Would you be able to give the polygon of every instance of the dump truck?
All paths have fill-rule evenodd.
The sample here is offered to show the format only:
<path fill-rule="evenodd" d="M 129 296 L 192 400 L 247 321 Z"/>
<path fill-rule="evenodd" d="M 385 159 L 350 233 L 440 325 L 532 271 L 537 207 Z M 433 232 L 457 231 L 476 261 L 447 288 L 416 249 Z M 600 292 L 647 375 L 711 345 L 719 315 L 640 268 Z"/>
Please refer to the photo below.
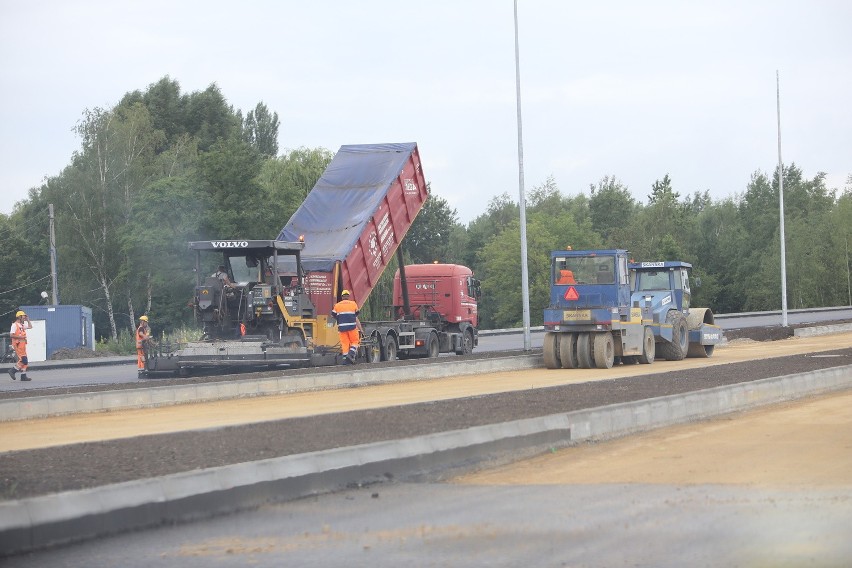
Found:
<path fill-rule="evenodd" d="M 403 265 L 400 244 L 429 196 L 416 143 L 342 146 L 306 198 L 273 241 L 231 240 L 196 241 L 188 245 L 196 254 L 196 283 L 193 305 L 197 320 L 203 329 L 202 340 L 175 347 L 168 345 L 149 361 L 149 371 L 187 371 L 197 368 L 284 367 L 332 365 L 341 362 L 338 333 L 330 312 L 344 289 L 362 307 L 395 255 L 400 267 L 394 282 L 398 293 L 387 321 L 361 322 L 362 341 L 357 360 L 371 362 L 410 357 L 435 357 L 441 352 L 470 353 L 477 344 L 479 283 L 467 267 L 445 264 Z M 226 277 L 202 276 L 221 263 Z M 415 281 L 406 282 L 406 273 L 411 273 Z M 212 252 L 215 260 L 202 260 Z"/>
<path fill-rule="evenodd" d="M 687 357 L 711 357 L 716 345 L 723 340 L 722 329 L 715 324 L 712 309 L 691 307 L 690 264 L 682 261 L 632 262 L 624 249 L 596 250 L 569 250 L 551 251 L 551 276 L 550 303 L 544 311 L 544 331 L 543 357 L 546 368 L 610 368 L 617 362 L 624 364 L 653 363 L 655 359 L 681 360 Z"/>

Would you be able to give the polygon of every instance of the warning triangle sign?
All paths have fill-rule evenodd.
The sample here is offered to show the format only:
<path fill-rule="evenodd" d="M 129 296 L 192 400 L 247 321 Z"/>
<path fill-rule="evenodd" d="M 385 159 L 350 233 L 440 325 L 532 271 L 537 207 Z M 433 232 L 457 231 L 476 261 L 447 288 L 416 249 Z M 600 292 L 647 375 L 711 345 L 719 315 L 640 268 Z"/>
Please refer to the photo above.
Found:
<path fill-rule="evenodd" d="M 570 301 L 579 300 L 579 295 L 577 291 L 574 286 L 570 286 L 566 291 L 564 295 L 565 299 Z"/>

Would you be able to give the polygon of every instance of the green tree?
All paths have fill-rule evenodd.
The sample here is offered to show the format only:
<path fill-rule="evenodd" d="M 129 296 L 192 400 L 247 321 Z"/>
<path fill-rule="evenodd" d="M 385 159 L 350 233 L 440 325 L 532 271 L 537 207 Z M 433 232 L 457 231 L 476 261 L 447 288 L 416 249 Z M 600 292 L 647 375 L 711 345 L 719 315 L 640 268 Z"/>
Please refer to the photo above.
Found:
<path fill-rule="evenodd" d="M 456 263 L 456 258 L 450 256 L 450 239 L 454 230 L 460 226 L 456 210 L 450 207 L 446 200 L 431 193 L 431 187 L 427 186 L 429 196 L 407 233 L 403 241 L 405 252 L 410 256 L 411 262 L 418 264 L 436 262 Z"/>
<path fill-rule="evenodd" d="M 590 185 L 590 192 L 589 207 L 592 227 L 603 239 L 607 246 L 614 248 L 624 248 L 624 230 L 630 223 L 636 210 L 636 203 L 629 191 L 615 176 L 606 176 L 598 182 L 597 186 Z"/>
<path fill-rule="evenodd" d="M 285 153 L 281 157 L 264 160 L 256 181 L 262 189 L 265 215 L 262 221 L 265 238 L 275 238 L 308 195 L 334 156 L 331 152 L 323 148 L 299 148 Z"/>
<path fill-rule="evenodd" d="M 275 237 L 265 232 L 266 226 L 265 221 L 267 204 L 264 199 L 264 192 L 256 179 L 261 171 L 263 159 L 253 148 L 240 139 L 219 139 L 207 152 L 200 153 L 198 161 L 199 174 L 205 189 L 206 198 L 209 202 L 208 215 L 204 229 L 206 238 L 219 238 L 228 239 L 237 238 L 260 239 Z"/>
<path fill-rule="evenodd" d="M 267 158 L 278 156 L 278 138 L 279 120 L 277 112 L 271 113 L 263 102 L 259 102 L 253 111 L 249 111 L 242 125 L 243 139 L 263 156 Z"/>

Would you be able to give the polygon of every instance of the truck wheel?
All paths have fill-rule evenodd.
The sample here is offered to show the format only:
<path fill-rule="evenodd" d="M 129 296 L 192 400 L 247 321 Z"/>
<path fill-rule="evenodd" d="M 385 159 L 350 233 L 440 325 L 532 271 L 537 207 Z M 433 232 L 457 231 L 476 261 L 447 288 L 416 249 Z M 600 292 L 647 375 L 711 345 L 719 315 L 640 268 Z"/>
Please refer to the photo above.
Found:
<path fill-rule="evenodd" d="M 593 355 L 594 363 L 597 368 L 604 369 L 612 368 L 614 363 L 614 342 L 611 334 L 607 332 L 597 333 L 593 335 Z"/>
<path fill-rule="evenodd" d="M 559 345 L 559 357 L 564 368 L 574 369 L 579 368 L 579 363 L 577 355 L 577 334 L 573 333 L 568 333 L 566 334 L 562 334 Z"/>
<path fill-rule="evenodd" d="M 546 332 L 544 337 L 543 348 L 543 358 L 546 369 L 557 369 L 561 367 L 559 353 L 559 348 L 561 341 L 560 337 L 562 334 L 551 332 Z"/>
<path fill-rule="evenodd" d="M 666 315 L 666 323 L 672 325 L 672 342 L 665 342 L 658 345 L 659 351 L 659 355 L 669 361 L 679 361 L 685 358 L 688 348 L 688 332 L 686 318 L 679 312 L 671 309 Z"/>
<path fill-rule="evenodd" d="M 591 336 L 589 332 L 585 332 L 577 334 L 577 355 L 579 368 L 585 369 L 592 368 Z"/>
<path fill-rule="evenodd" d="M 367 363 L 376 363 L 382 360 L 381 345 L 380 335 L 374 333 L 370 338 L 365 341 L 364 346 L 365 354 Z"/>
<path fill-rule="evenodd" d="M 655 358 L 655 341 L 653 333 L 651 329 L 645 326 L 644 330 L 642 346 L 642 354 L 638 356 L 639 363 L 644 364 L 650 364 L 654 362 Z"/>
<path fill-rule="evenodd" d="M 437 333 L 432 332 L 429 337 L 429 341 L 427 351 L 427 358 L 438 358 L 440 353 L 440 348 L 439 341 Z"/>
<path fill-rule="evenodd" d="M 398 348 L 396 340 L 392 335 L 388 335 L 385 339 L 381 347 L 381 359 L 384 361 L 396 361 L 398 353 Z"/>
<path fill-rule="evenodd" d="M 461 344 L 460 348 L 454 352 L 458 355 L 468 355 L 472 353 L 473 349 L 473 333 L 468 329 L 463 332 L 461 339 Z"/>

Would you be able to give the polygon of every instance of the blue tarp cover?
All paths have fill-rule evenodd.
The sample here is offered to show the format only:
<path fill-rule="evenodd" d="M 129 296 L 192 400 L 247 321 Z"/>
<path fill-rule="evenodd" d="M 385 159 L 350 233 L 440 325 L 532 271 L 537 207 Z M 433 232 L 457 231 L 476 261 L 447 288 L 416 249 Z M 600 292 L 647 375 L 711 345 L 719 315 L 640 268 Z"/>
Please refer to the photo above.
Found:
<path fill-rule="evenodd" d="M 305 247 L 301 255 L 304 269 L 310 271 L 332 271 L 335 262 L 345 260 L 395 180 L 416 148 L 416 143 L 348 145 L 342 146 L 303 203 L 292 216 L 277 238 L 286 241 L 296 241 L 304 235 Z"/>

